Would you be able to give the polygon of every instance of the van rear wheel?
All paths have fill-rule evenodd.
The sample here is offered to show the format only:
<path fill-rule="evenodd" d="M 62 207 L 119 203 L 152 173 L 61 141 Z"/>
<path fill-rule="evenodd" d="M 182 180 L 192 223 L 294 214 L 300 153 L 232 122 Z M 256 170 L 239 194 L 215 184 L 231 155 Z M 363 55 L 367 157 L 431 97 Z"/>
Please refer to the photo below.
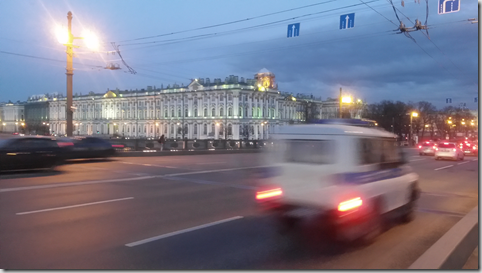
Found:
<path fill-rule="evenodd" d="M 369 214 L 367 218 L 367 231 L 362 237 L 357 240 L 357 243 L 363 245 L 369 245 L 373 243 L 379 235 L 383 232 L 384 228 L 384 223 L 383 218 L 381 214 L 381 206 L 379 202 L 374 202 L 372 210 Z"/>

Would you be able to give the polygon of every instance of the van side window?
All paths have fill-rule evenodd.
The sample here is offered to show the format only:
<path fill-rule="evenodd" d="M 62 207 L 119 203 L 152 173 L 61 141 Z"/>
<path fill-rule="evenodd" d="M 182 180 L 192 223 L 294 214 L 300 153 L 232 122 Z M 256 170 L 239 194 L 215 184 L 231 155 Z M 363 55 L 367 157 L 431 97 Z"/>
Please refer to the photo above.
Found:
<path fill-rule="evenodd" d="M 286 162 L 300 163 L 311 164 L 333 164 L 335 161 L 335 145 L 334 141 L 330 140 L 292 140 L 287 142 L 287 147 L 285 154 L 285 158 Z"/>
<path fill-rule="evenodd" d="M 377 164 L 381 164 L 387 166 L 389 166 L 385 164 L 389 163 L 392 165 L 401 163 L 402 159 L 400 148 L 396 145 L 396 141 L 394 140 L 375 138 L 361 138 L 358 145 L 359 147 L 359 159 L 360 165 Z"/>

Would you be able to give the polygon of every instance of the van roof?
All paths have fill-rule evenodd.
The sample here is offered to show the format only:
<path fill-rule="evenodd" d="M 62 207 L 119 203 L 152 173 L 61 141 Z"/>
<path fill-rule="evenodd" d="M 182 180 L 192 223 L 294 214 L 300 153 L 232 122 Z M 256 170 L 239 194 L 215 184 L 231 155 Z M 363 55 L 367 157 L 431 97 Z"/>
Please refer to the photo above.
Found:
<path fill-rule="evenodd" d="M 396 138 L 396 135 L 386 131 L 379 129 L 346 125 L 330 124 L 305 124 L 301 125 L 287 125 L 279 127 L 272 135 L 338 135 L 355 135 L 360 136 L 381 137 Z"/>

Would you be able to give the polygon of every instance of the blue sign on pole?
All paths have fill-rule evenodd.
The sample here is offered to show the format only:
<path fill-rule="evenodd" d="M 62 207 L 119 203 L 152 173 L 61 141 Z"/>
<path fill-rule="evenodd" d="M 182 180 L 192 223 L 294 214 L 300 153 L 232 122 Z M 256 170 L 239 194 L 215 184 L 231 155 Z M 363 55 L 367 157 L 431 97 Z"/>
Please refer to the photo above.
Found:
<path fill-rule="evenodd" d="M 478 101 L 478 97 L 475 97 L 474 100 L 475 103 L 479 102 Z"/>
<path fill-rule="evenodd" d="M 448 13 L 457 12 L 460 10 L 460 0 L 438 0 L 438 14 L 444 14 Z"/>
<path fill-rule="evenodd" d="M 451 98 L 447 98 L 446 101 L 446 103 L 452 103 L 452 99 Z"/>
<path fill-rule="evenodd" d="M 355 13 L 350 13 L 352 14 L 348 14 L 342 15 L 340 17 L 340 29 L 345 29 L 352 28 L 354 27 Z"/>
<path fill-rule="evenodd" d="M 300 23 L 295 23 L 293 24 L 289 24 L 288 26 L 287 33 L 287 37 L 294 37 L 299 36 L 300 30 Z"/>

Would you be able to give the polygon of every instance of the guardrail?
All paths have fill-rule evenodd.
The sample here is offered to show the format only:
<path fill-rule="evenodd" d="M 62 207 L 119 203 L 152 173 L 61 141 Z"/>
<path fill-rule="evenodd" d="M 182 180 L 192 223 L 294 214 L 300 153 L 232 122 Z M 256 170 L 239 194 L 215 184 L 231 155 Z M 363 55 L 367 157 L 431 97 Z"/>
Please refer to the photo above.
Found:
<path fill-rule="evenodd" d="M 478 206 L 473 209 L 463 218 L 458 222 L 441 238 L 411 265 L 409 269 L 447 269 L 451 270 L 458 269 L 462 269 L 473 252 L 478 245 L 479 241 L 478 215 Z"/>

